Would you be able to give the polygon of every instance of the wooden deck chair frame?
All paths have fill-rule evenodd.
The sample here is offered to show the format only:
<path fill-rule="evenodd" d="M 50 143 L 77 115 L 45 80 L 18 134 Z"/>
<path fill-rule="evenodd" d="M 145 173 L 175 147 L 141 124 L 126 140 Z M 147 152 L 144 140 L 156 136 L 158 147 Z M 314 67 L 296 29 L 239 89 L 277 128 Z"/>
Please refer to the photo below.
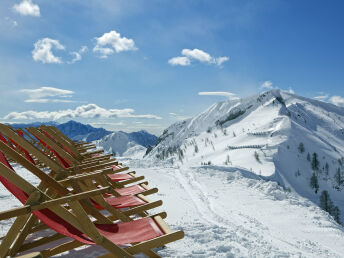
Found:
<path fill-rule="evenodd" d="M 118 162 L 114 159 L 108 159 L 79 164 L 74 166 L 67 169 L 62 167 L 59 162 L 55 162 L 55 165 L 51 166 L 51 162 L 44 162 L 46 155 L 44 156 L 40 153 L 36 153 L 40 150 L 30 142 L 25 139 L 21 137 L 11 128 L 5 125 L 0 124 L 0 133 L 2 132 L 7 137 L 13 139 L 30 152 L 30 154 L 37 157 L 39 161 L 44 163 L 48 166 L 53 170 L 58 171 L 62 170 L 68 174 L 78 174 L 95 171 L 103 168 L 107 175 L 108 174 L 120 173 L 129 169 L 128 167 L 122 167 L 116 170 L 105 169 L 112 165 L 118 165 Z M 143 180 L 144 176 L 135 177 L 135 170 L 127 173 L 133 178 L 119 182 L 111 182 L 112 186 L 116 188 L 121 188 L 133 183 Z M 38 131 L 33 131 L 49 143 L 54 144 L 49 138 L 42 134 Z M 147 182 L 142 182 L 144 183 L 140 183 L 140 186 L 147 189 Z M 59 150 L 62 155 L 63 153 L 67 155 L 65 157 L 69 158 L 68 154 L 64 150 L 60 149 Z M 75 159 L 74 162 L 78 162 Z"/>
<path fill-rule="evenodd" d="M 97 154 L 102 152 L 102 150 L 88 151 L 96 147 L 95 145 L 90 143 L 81 147 L 76 147 L 68 137 L 64 135 L 59 131 L 55 128 L 43 125 L 38 128 L 45 131 L 58 142 L 66 147 L 74 154 L 76 158 L 80 161 L 86 157 L 89 157 L 93 155 L 93 154 Z"/>
<path fill-rule="evenodd" d="M 160 227 L 165 235 L 139 243 L 127 248 L 123 249 L 118 246 L 102 235 L 98 231 L 79 201 L 84 196 L 90 197 L 90 192 L 77 195 L 68 196 L 57 199 L 52 199 L 39 189 L 29 183 L 1 162 L 0 167 L 0 175 L 17 186 L 29 196 L 26 206 L 9 211 L 1 213 L 2 216 L 8 215 L 8 213 L 17 218 L 0 246 L 1 257 L 5 257 L 9 250 L 6 247 L 12 246 L 25 225 L 33 210 L 48 209 L 85 234 L 97 244 L 109 251 L 113 255 L 117 257 L 132 257 L 133 254 L 146 251 L 154 256 L 156 255 L 151 249 L 183 238 L 184 234 L 182 231 L 171 232 L 167 225 L 162 219 L 167 214 L 160 214 L 151 216 Z M 65 245 L 56 247 L 54 250 L 45 250 L 41 252 L 46 256 L 49 256 L 69 250 L 79 246 L 74 240 Z M 66 209 L 62 204 L 67 204 L 72 209 L 73 213 Z M 97 194 L 106 189 L 102 189 L 92 192 Z M 24 214 L 17 217 L 18 216 L 13 214 Z M 3 244 L 5 242 L 7 246 Z"/>
<path fill-rule="evenodd" d="M 85 168 L 89 166 L 94 164 L 92 162 L 84 164 L 85 163 L 80 163 L 73 157 L 67 152 L 48 137 L 42 133 L 36 128 L 30 128 L 27 130 L 35 136 L 38 137 L 51 147 L 63 158 L 71 161 L 74 166 L 78 166 L 79 170 L 81 168 Z M 122 182 L 116 182 L 118 186 L 118 187 L 122 187 L 128 184 L 134 183 L 143 180 L 144 178 L 143 176 L 139 177 L 135 177 L 135 173 L 132 172 L 128 173 L 132 178 L 127 180 L 125 180 Z M 107 164 L 108 160 L 101 160 L 98 164 L 98 168 L 104 163 L 104 167 L 109 165 Z M 118 173 L 119 170 L 115 170 L 114 172 Z"/>
<path fill-rule="evenodd" d="M 24 139 L 15 134 L 11 129 L 3 130 L 2 129 L 0 124 L 0 132 L 7 133 L 4 135 L 11 137 L 11 136 L 29 152 L 34 150 L 34 154 L 46 164 L 51 169 L 52 173 L 49 177 L 42 171 L 24 157 L 8 146 L 4 143 L 0 141 L 0 149 L 3 153 L 7 154 L 10 158 L 24 167 L 38 177 L 49 186 L 53 187 L 56 192 L 68 194 L 68 192 L 62 190 L 71 185 L 75 187 L 81 187 L 77 190 L 81 191 L 94 190 L 95 188 L 91 181 L 94 180 L 101 186 L 111 186 L 111 194 L 114 196 L 121 196 L 114 188 L 113 182 L 110 181 L 106 175 L 106 170 L 101 170 L 89 173 L 78 174 L 74 176 L 68 176 L 68 172 L 63 170 L 61 166 L 46 156 Z M 155 208 L 162 205 L 162 201 L 151 202 L 146 196 L 157 192 L 157 188 L 148 189 L 145 184 L 141 185 L 147 190 L 135 196 L 146 202 L 146 204 L 128 209 L 125 213 L 129 216 L 134 214 L 145 215 L 146 210 Z M 112 207 L 102 198 L 98 197 L 95 201 L 104 208 L 111 210 L 114 215 L 116 219 L 116 214 Z M 109 173 L 112 171 L 112 167 L 111 169 L 107 169 Z M 54 173 L 54 171 L 58 171 L 60 173 Z"/>
<path fill-rule="evenodd" d="M 42 125 L 38 128 L 45 131 L 55 139 L 59 143 L 64 145 L 71 151 L 76 155 L 81 155 L 82 157 L 87 154 L 87 151 L 94 149 L 96 146 L 92 143 L 88 143 L 84 145 L 80 146 L 75 146 L 75 145 L 71 139 L 70 139 L 55 127 Z M 98 149 L 97 152 L 98 150 L 100 154 L 100 152 Z M 94 152 L 95 151 L 91 152 L 94 153 Z"/>

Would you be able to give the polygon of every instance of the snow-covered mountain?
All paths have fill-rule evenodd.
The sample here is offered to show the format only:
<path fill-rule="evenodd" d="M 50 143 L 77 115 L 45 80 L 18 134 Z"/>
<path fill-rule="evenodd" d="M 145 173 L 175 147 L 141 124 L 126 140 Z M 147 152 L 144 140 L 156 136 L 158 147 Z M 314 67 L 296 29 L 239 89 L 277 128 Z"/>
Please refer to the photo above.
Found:
<path fill-rule="evenodd" d="M 111 133 L 111 132 L 106 130 L 103 128 L 95 128 L 90 125 L 86 124 L 84 124 L 71 120 L 71 121 L 55 126 L 70 138 L 74 140 L 92 141 L 100 139 L 107 135 Z"/>
<path fill-rule="evenodd" d="M 145 153 L 148 146 L 154 146 L 157 142 L 158 137 L 147 132 L 147 131 L 142 130 L 138 132 L 127 133 L 121 131 L 110 133 L 112 134 L 107 135 L 101 139 L 94 142 L 97 146 L 103 148 L 105 152 L 109 153 L 113 153 L 117 156 L 125 156 L 141 158 L 143 157 Z"/>
<path fill-rule="evenodd" d="M 290 191 L 294 191 L 327 209 L 335 217 L 339 218 L 338 207 L 344 212 L 343 192 L 344 180 L 344 108 L 278 90 L 273 90 L 238 100 L 230 100 L 217 103 L 193 118 L 178 122 L 167 128 L 159 138 L 158 143 L 147 155 L 145 159 L 162 160 L 168 163 L 179 163 L 189 166 L 211 165 L 219 167 L 234 167 L 246 170 L 266 179 L 276 181 Z"/>

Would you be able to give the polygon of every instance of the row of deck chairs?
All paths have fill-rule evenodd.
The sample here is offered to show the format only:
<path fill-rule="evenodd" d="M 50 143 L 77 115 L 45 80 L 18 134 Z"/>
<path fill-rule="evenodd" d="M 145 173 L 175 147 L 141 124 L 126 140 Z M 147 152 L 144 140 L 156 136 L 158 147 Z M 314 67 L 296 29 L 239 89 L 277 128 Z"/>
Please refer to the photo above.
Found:
<path fill-rule="evenodd" d="M 96 150 L 93 144 L 73 141 L 56 128 L 48 126 L 34 127 L 16 130 L 7 125 L 0 124 L 0 183 L 24 205 L 11 210 L 0 212 L 0 221 L 15 218 L 14 222 L 5 236 L 1 239 L 0 250 L 0 257 L 24 255 L 22 257 L 50 257 L 86 245 L 98 245 L 107 250 L 101 257 L 131 257 L 135 254 L 141 253 L 149 257 L 160 257 L 152 249 L 165 246 L 165 244 L 181 239 L 185 234 L 181 231 L 172 231 L 163 219 L 167 216 L 165 211 L 151 216 L 148 211 L 162 205 L 162 201 L 151 201 L 147 196 L 157 192 L 158 188 L 148 188 L 148 182 L 144 182 L 144 176 L 137 176 L 135 171 L 129 172 L 129 168 L 120 163 L 111 155 L 105 155 L 102 150 Z M 18 167 L 23 167 L 40 180 L 38 185 L 33 185 L 14 171 Z M 52 232 L 48 236 L 43 232 Z"/>

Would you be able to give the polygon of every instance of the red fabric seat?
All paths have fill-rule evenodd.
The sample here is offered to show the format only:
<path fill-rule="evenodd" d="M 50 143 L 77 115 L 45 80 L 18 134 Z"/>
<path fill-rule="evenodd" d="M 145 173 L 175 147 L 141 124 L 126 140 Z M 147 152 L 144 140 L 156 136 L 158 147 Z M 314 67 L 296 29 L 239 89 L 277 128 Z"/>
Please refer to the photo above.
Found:
<path fill-rule="evenodd" d="M 111 180 L 116 181 L 121 181 L 130 179 L 134 178 L 134 177 L 128 174 L 109 174 L 107 175 Z"/>
<path fill-rule="evenodd" d="M 145 241 L 163 235 L 161 230 L 156 224 L 152 218 L 142 218 L 134 221 L 114 224 L 94 224 L 100 233 L 116 244 L 130 244 Z M 74 239 L 82 243 L 87 244 L 94 245 L 95 242 L 63 219 L 48 209 L 37 210 L 32 212 L 38 219 L 52 229 L 61 234 Z M 15 185 L 0 175 L 0 181 L 21 203 L 25 204 L 28 198 L 28 195 Z M 0 152 L 0 162 L 9 168 L 15 173 L 15 172 L 2 152 Z"/>
<path fill-rule="evenodd" d="M 117 209 L 133 207 L 136 206 L 146 204 L 146 202 L 139 198 L 135 196 L 131 195 L 127 195 L 125 196 L 120 196 L 118 197 L 112 196 L 105 198 L 106 202 L 110 205 Z M 95 208 L 102 210 L 104 208 L 101 206 L 97 203 L 93 201 L 92 202 Z"/>
<path fill-rule="evenodd" d="M 117 193 L 118 192 L 121 195 L 134 195 L 142 192 L 146 190 L 145 189 L 139 185 L 135 185 L 131 186 L 122 188 L 115 189 Z"/>

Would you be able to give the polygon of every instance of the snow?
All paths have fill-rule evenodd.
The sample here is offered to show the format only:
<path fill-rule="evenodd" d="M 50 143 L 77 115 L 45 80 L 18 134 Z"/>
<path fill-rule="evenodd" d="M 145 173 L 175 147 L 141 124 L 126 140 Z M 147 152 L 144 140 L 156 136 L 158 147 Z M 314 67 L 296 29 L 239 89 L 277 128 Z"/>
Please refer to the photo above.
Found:
<path fill-rule="evenodd" d="M 122 156 L 125 152 L 127 156 L 131 156 L 129 154 L 135 155 L 135 157 L 142 158 L 145 153 L 146 149 L 145 147 L 132 140 L 129 136 L 129 134 L 122 132 L 115 132 L 106 136 L 99 140 L 95 141 L 94 142 L 97 147 L 102 148 L 103 148 L 106 153 L 113 153 L 117 156 Z"/>
<path fill-rule="evenodd" d="M 185 238 L 156 251 L 163 257 L 342 257 L 344 252 L 344 233 L 343 226 L 337 223 L 332 216 L 318 207 L 320 193 L 324 190 L 328 191 L 333 202 L 344 212 L 344 203 L 342 195 L 343 185 L 337 186 L 333 176 L 338 168 L 344 174 L 344 167 L 338 160 L 344 157 L 344 109 L 330 104 L 309 99 L 292 94 L 274 90 L 239 100 L 231 100 L 217 103 L 195 117 L 172 125 L 166 129 L 155 148 L 143 159 L 146 148 L 129 140 L 125 135 L 111 134 L 96 142 L 108 152 L 116 152 L 120 161 L 141 175 L 145 176 L 151 187 L 159 187 L 159 193 L 149 197 L 153 200 L 163 199 L 164 205 L 153 212 L 167 211 L 168 216 L 166 220 L 173 230 L 179 229 L 185 231 Z M 59 255 L 63 257 L 92 257 L 105 253 L 101 247 L 86 247 Z M 20 204 L 1 186 L 0 191 L 0 206 L 2 210 L 16 207 Z M 318 171 L 313 171 L 307 156 L 316 152 L 320 164 Z M 317 194 L 309 185 L 310 178 L 313 173 L 317 174 L 319 182 L 319 190 Z M 24 169 L 19 168 L 18 172 L 36 185 L 40 182 Z M 13 220 L 0 222 L 1 233 L 5 234 Z M 304 144 L 305 150 L 302 154 L 298 149 L 300 143 Z M 329 164 L 329 172 L 327 176 L 324 166 Z M 221 120 L 222 126 L 215 125 Z"/>
<path fill-rule="evenodd" d="M 204 164 L 245 169 L 268 180 L 272 180 L 310 200 L 318 205 L 320 193 L 325 190 L 329 192 L 331 198 L 336 206 L 342 211 L 341 220 L 344 221 L 344 202 L 342 196 L 343 181 L 339 186 L 334 177 L 339 168 L 344 179 L 344 165 L 337 161 L 344 157 L 344 108 L 277 90 L 273 90 L 239 100 L 230 100 L 217 103 L 193 118 L 173 124 L 160 137 L 159 143 L 148 155 L 145 160 L 152 160 L 152 162 L 163 161 L 167 164 L 171 164 L 196 167 Z M 312 171 L 311 162 L 307 160 L 308 152 L 312 158 L 313 153 L 317 153 L 319 162 L 319 170 Z M 320 187 L 317 194 L 310 186 L 310 179 L 313 173 L 317 175 Z M 298 147 L 301 142 L 305 145 L 305 152 L 300 154 Z M 326 162 L 329 166 L 329 171 L 327 175 L 325 168 Z"/>
<path fill-rule="evenodd" d="M 141 160 L 121 159 L 140 175 L 144 175 L 149 182 L 151 187 L 159 187 L 159 193 L 151 197 L 152 200 L 162 199 L 165 204 L 154 212 L 165 210 L 168 215 L 166 222 L 175 230 L 185 230 L 185 239 L 169 244 L 166 248 L 157 250 L 158 254 L 164 257 L 308 257 L 341 257 L 344 251 L 344 230 L 328 214 L 311 202 L 295 193 L 286 191 L 275 182 L 265 180 L 253 173 L 244 169 L 213 166 L 195 167 L 168 167 L 156 166 Z M 92 257 L 105 253 L 101 247 L 93 246 L 88 248 L 84 247 L 59 255 L 63 257 Z M 2 211 L 20 205 L 1 187 L 0 207 Z M 38 181 L 29 173 L 23 169 L 16 168 L 19 173 L 37 185 Z M 2 235 L 6 233 L 10 225 L 7 220 L 7 224 L 2 224 L 1 231 Z"/>

